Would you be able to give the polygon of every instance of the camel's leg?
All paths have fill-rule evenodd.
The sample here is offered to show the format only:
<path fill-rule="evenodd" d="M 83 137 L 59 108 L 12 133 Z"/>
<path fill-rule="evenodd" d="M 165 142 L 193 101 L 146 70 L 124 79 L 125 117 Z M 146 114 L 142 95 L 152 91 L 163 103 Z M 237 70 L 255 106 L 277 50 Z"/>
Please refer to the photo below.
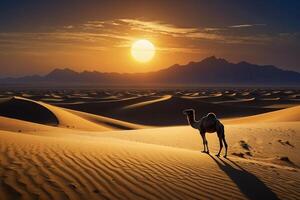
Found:
<path fill-rule="evenodd" d="M 218 133 L 219 142 L 219 146 L 220 146 L 218 154 L 215 155 L 219 157 L 223 147 L 222 139 L 220 135 Z"/>
<path fill-rule="evenodd" d="M 227 143 L 225 139 L 225 135 L 223 131 L 223 135 L 222 139 L 224 143 L 225 147 L 225 153 L 224 157 L 227 157 L 227 151 L 228 147 Z"/>
<path fill-rule="evenodd" d="M 225 146 L 225 154 L 224 156 L 226 159 L 227 155 L 227 151 L 228 147 L 225 137 L 225 132 L 223 124 L 220 124 L 220 135 L 218 132 L 219 140 L 220 138 L 223 142 Z"/>
<path fill-rule="evenodd" d="M 202 136 L 203 146 L 204 150 L 201 152 L 206 153 L 206 148 L 205 137 L 205 133 L 201 133 L 200 131 L 201 138 Z"/>
<path fill-rule="evenodd" d="M 208 144 L 205 134 L 204 136 L 205 142 L 207 150 L 206 154 L 207 152 L 209 155 L 209 151 Z"/>

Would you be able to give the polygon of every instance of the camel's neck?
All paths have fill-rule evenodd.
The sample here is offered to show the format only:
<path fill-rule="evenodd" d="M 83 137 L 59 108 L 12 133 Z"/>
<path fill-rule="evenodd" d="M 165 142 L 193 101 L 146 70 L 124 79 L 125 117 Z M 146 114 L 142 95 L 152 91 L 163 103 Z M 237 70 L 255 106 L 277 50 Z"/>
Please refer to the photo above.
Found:
<path fill-rule="evenodd" d="M 194 114 L 189 114 L 191 115 L 187 115 L 187 118 L 189 123 L 192 127 L 197 129 L 198 127 L 198 123 L 200 122 L 196 121 L 195 116 Z"/>

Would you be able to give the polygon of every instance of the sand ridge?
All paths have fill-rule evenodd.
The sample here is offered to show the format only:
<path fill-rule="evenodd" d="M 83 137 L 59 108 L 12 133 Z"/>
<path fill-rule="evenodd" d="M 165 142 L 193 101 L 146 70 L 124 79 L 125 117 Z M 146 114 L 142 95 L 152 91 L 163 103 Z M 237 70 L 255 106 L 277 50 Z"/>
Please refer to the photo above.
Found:
<path fill-rule="evenodd" d="M 1 112 L 4 116 L 41 124 L 74 129 L 89 131 L 105 131 L 123 129 L 137 129 L 143 127 L 138 125 L 129 123 L 122 121 L 113 119 L 106 117 L 97 116 L 90 114 L 77 111 L 72 111 L 67 109 L 63 109 L 40 101 L 35 101 L 21 97 L 14 97 L 5 100 L 4 103 L 0 104 L 1 108 Z M 32 112 L 32 108 L 36 108 L 34 112 Z M 41 115 L 43 117 L 41 120 Z"/>
<path fill-rule="evenodd" d="M 234 123 L 232 124 L 249 123 L 268 122 L 283 122 L 300 121 L 300 106 L 296 106 L 294 107 L 288 108 L 283 110 L 275 111 L 257 115 L 253 116 L 246 117 L 235 119 L 229 120 L 225 120 L 225 121 L 227 124 Z"/>

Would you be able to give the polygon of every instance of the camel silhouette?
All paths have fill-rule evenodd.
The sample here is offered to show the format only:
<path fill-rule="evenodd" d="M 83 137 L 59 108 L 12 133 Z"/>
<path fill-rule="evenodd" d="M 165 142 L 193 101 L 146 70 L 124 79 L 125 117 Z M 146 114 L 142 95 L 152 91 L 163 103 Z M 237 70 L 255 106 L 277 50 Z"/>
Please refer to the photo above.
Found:
<path fill-rule="evenodd" d="M 218 154 L 215 155 L 219 157 L 223 147 L 223 143 L 224 143 L 225 149 L 225 153 L 224 157 L 228 156 L 227 155 L 227 150 L 228 146 L 226 141 L 225 138 L 224 125 L 219 121 L 214 113 L 209 113 L 205 116 L 200 119 L 199 121 L 195 119 L 195 110 L 193 109 L 187 109 L 183 111 L 183 114 L 187 116 L 187 119 L 189 123 L 194 129 L 198 129 L 202 138 L 203 142 L 204 149 L 202 152 L 210 154 L 209 153 L 208 143 L 206 137 L 206 132 L 211 133 L 217 132 L 217 136 L 218 134 L 220 148 Z"/>

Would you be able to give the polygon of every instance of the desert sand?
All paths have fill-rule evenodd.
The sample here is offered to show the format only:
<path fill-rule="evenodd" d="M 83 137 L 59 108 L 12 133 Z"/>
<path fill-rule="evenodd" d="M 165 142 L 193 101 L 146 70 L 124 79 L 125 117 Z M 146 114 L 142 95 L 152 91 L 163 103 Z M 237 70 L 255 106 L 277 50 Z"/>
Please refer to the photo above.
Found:
<path fill-rule="evenodd" d="M 114 101 L 118 101 L 119 110 L 128 114 L 142 112 L 146 115 L 152 109 L 162 109 L 165 103 L 179 104 L 179 110 L 185 104 L 192 107 L 193 103 L 188 103 L 186 97 L 196 98 L 202 95 L 199 99 L 208 98 L 211 103 L 203 102 L 202 106 L 215 105 L 220 109 L 229 109 L 228 104 L 237 102 L 228 102 L 233 96 L 242 99 L 237 103 L 246 104 L 258 100 L 245 91 L 240 93 L 230 92 L 204 94 L 200 92 L 188 91 L 179 96 L 149 91 L 147 94 L 139 95 L 134 94 L 102 93 L 101 99 L 83 100 L 78 99 L 92 95 L 70 94 L 70 98 L 76 97 L 77 101 L 67 102 L 66 98 L 51 105 L 40 101 L 45 95 L 35 100 L 28 99 L 33 94 L 19 95 L 24 97 L 5 98 L 1 100 L 0 109 L 2 105 L 0 121 L 0 199 L 299 199 L 300 193 L 299 153 L 300 137 L 300 106 L 287 106 L 283 109 L 259 114 L 247 117 L 234 117 L 222 121 L 225 125 L 226 138 L 229 145 L 229 156 L 225 158 L 215 156 L 218 150 L 218 142 L 216 134 L 207 134 L 211 155 L 201 153 L 202 143 L 200 136 L 196 130 L 187 125 L 181 125 L 160 127 L 156 124 L 146 123 L 139 125 L 133 120 L 120 120 L 87 113 L 78 108 L 90 108 L 86 104 L 96 105 L 103 100 L 114 106 Z M 276 93 L 268 92 L 262 93 L 269 98 L 282 93 L 282 91 Z M 49 98 L 61 99 L 61 94 L 52 94 Z M 67 108 L 57 107 L 63 101 Z M 297 95 L 293 93 L 291 98 L 296 102 Z M 222 96 L 223 103 L 214 103 Z M 76 104 L 77 111 L 69 109 Z M 118 109 L 113 106 L 109 109 Z M 121 100 L 120 95 L 126 100 Z"/>

